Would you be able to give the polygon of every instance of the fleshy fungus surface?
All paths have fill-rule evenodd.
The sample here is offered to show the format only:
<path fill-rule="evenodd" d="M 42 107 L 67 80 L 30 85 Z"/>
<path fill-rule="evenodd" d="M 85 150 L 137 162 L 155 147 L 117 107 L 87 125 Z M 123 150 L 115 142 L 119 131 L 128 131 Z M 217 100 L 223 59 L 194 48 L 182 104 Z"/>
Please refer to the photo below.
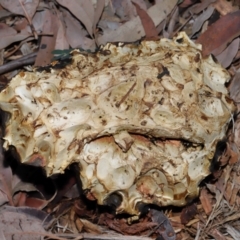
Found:
<path fill-rule="evenodd" d="M 112 196 L 116 198 L 117 213 L 126 212 L 132 214 L 139 214 L 138 203 L 153 203 L 161 206 L 172 205 L 181 206 L 198 194 L 198 186 L 201 180 L 209 174 L 209 167 L 214 154 L 217 142 L 224 137 L 235 107 L 228 94 L 225 84 L 230 78 L 229 73 L 210 57 L 203 59 L 201 53 L 201 46 L 193 43 L 182 31 L 174 40 L 164 39 L 157 41 L 143 41 L 139 44 L 108 44 L 100 48 L 97 53 L 86 53 L 74 49 L 71 54 L 72 62 L 61 69 L 56 69 L 53 62 L 50 72 L 46 71 L 20 72 L 0 94 L 0 108 L 10 114 L 6 124 L 4 139 L 4 148 L 8 149 L 11 144 L 16 148 L 22 163 L 35 164 L 44 168 L 48 176 L 63 172 L 71 163 L 76 162 L 80 165 L 80 176 L 87 198 L 97 200 L 99 204 L 107 204 Z"/>

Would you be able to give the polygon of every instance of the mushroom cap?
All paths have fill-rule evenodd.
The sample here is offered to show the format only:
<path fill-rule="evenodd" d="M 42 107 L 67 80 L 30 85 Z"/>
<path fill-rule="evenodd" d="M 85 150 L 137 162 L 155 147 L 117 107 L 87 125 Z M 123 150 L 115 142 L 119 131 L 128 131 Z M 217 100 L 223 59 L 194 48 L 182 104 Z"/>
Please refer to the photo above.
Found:
<path fill-rule="evenodd" d="M 121 196 L 122 202 L 117 208 L 117 212 L 127 212 L 131 214 L 138 214 L 137 203 L 141 202 L 157 204 L 161 206 L 172 205 L 180 206 L 186 204 L 188 198 L 198 195 L 198 183 L 209 174 L 209 166 L 214 154 L 217 142 L 225 136 L 228 124 L 235 107 L 224 84 L 230 80 L 229 73 L 210 57 L 202 58 L 200 45 L 193 43 L 183 31 L 174 40 L 162 39 L 158 41 L 143 41 L 139 44 L 107 44 L 94 53 L 83 52 L 77 49 L 71 52 L 71 63 L 60 69 L 56 67 L 56 61 L 46 71 L 20 72 L 0 94 L 0 108 L 9 113 L 4 136 L 4 148 L 8 149 L 10 145 L 15 146 L 22 163 L 35 164 L 44 168 L 48 176 L 63 172 L 72 162 L 78 162 L 81 167 L 80 176 L 83 183 L 83 189 L 87 189 L 90 197 L 97 200 L 99 204 L 105 204 L 109 196 L 116 193 Z"/>

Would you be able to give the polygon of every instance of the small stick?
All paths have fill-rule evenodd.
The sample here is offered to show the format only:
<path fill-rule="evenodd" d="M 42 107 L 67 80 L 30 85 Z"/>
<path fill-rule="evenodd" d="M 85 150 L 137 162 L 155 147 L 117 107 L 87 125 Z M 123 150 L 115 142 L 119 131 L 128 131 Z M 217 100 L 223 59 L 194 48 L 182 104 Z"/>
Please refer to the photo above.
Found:
<path fill-rule="evenodd" d="M 37 52 L 32 53 L 28 54 L 20 58 L 7 63 L 0 66 L 0 75 L 14 70 L 27 65 L 31 65 L 34 64 L 37 54 Z"/>

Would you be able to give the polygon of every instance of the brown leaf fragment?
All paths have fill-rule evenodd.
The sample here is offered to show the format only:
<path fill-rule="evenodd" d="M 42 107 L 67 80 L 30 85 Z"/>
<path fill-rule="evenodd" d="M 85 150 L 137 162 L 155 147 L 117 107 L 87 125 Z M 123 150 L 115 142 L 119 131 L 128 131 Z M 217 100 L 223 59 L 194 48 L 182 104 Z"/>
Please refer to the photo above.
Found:
<path fill-rule="evenodd" d="M 124 232 L 124 234 L 128 234 L 133 235 L 138 234 L 145 231 L 152 229 L 157 226 L 157 223 L 155 223 L 147 221 L 143 221 L 136 223 L 135 223 L 131 225 L 127 224 L 125 220 L 120 220 L 119 223 L 120 223 L 122 232 Z"/>
<path fill-rule="evenodd" d="M 2 49 L 6 47 L 15 42 L 21 41 L 29 37 L 31 35 L 28 33 L 17 33 L 17 31 L 13 28 L 12 28 L 7 25 L 3 23 L 0 23 L 0 40 L 1 38 L 0 45 L 0 49 Z"/>
<path fill-rule="evenodd" d="M 150 16 L 149 16 L 145 10 L 141 9 L 137 3 L 133 3 L 135 6 L 138 14 L 141 20 L 141 22 L 143 26 L 145 33 L 145 39 L 148 40 L 154 40 L 158 39 L 158 33 L 153 21 Z"/>
<path fill-rule="evenodd" d="M 213 54 L 216 55 L 222 52 L 226 47 L 228 43 L 229 43 L 235 38 L 240 35 L 240 9 L 239 11 L 233 12 L 226 15 L 221 18 L 214 23 L 210 26 L 208 28 L 204 33 L 200 35 L 196 42 L 202 44 L 203 52 L 203 56 L 205 57 L 209 55 L 209 54 Z"/>
<path fill-rule="evenodd" d="M 222 154 L 219 159 L 220 166 L 224 166 L 229 163 L 229 161 L 232 155 L 232 151 L 228 143 L 226 144 L 226 148 Z"/>
<path fill-rule="evenodd" d="M 86 231 L 90 233 L 101 234 L 102 232 L 101 228 L 96 224 L 94 224 L 89 221 L 85 219 L 80 219 L 83 225 L 83 227 Z"/>
<path fill-rule="evenodd" d="M 225 192 L 226 194 L 224 195 L 225 197 L 229 202 L 231 206 L 235 204 L 236 204 L 236 200 L 238 196 L 237 196 L 240 189 L 239 182 L 240 184 L 240 176 L 235 172 L 234 171 L 233 176 L 232 182 L 228 182 L 228 184 Z"/>
<path fill-rule="evenodd" d="M 145 34 L 143 26 L 142 26 L 140 18 L 138 16 L 126 22 L 117 28 L 111 31 L 103 32 L 103 35 L 98 37 L 97 42 L 100 44 L 104 44 L 108 42 L 117 42 L 121 41 L 126 42 L 133 42 L 142 38 Z M 155 26 L 159 25 L 168 15 L 173 9 L 177 3 L 177 0 L 163 0 L 159 2 L 158 2 L 147 10 L 148 15 L 150 16 L 153 21 Z"/>
<path fill-rule="evenodd" d="M 227 238 L 223 235 L 215 228 L 211 230 L 209 234 L 214 237 L 215 240 L 227 240 Z"/>
<path fill-rule="evenodd" d="M 56 39 L 58 30 L 58 21 L 57 16 L 52 13 L 51 11 L 46 9 L 45 11 L 44 22 L 45 20 L 43 27 L 43 32 L 49 33 L 53 33 L 53 35 L 43 36 L 42 37 L 39 49 L 36 60 L 34 65 L 37 66 L 45 66 L 51 63 L 53 56 L 52 52 L 55 48 Z"/>
<path fill-rule="evenodd" d="M 235 102 L 239 102 L 240 104 L 240 69 L 236 69 L 238 70 L 236 71 L 234 76 L 231 82 L 230 83 L 229 90 L 230 96 Z"/>
<path fill-rule="evenodd" d="M 234 128 L 235 128 L 234 135 L 234 140 L 235 142 L 237 147 L 239 148 L 240 144 L 240 118 L 236 118 L 238 119 L 236 120 Z M 240 104 L 238 104 L 238 108 L 240 108 Z M 240 89 L 237 90 L 240 91 Z M 240 84 L 240 81 L 238 81 L 239 82 Z"/>
<path fill-rule="evenodd" d="M 214 8 L 210 5 L 205 11 L 196 18 L 193 24 L 192 31 L 192 35 L 193 35 L 199 31 L 202 27 L 202 26 L 206 20 L 208 20 L 211 16 L 214 10 Z"/>
<path fill-rule="evenodd" d="M 183 15 L 184 18 L 186 18 L 190 15 L 197 15 L 199 14 L 204 10 L 213 2 L 215 2 L 215 0 L 202 0 L 201 3 L 197 3 L 186 9 L 186 10 Z"/>
<path fill-rule="evenodd" d="M 232 165 L 238 162 L 238 154 L 233 150 L 231 150 L 231 157 L 229 161 L 229 164 Z"/>
<path fill-rule="evenodd" d="M 93 34 L 96 35 L 96 29 L 97 23 L 98 23 L 103 11 L 105 4 L 105 0 L 98 0 L 96 4 L 96 7 L 94 15 L 93 28 Z"/>
<path fill-rule="evenodd" d="M 57 36 L 56 38 L 55 49 L 61 50 L 68 49 L 69 49 L 69 44 L 67 40 L 66 33 L 66 25 L 65 25 L 63 16 L 62 12 L 58 11 L 57 10 L 58 26 Z"/>
<path fill-rule="evenodd" d="M 84 225 L 80 219 L 78 217 L 75 222 L 76 224 L 76 226 L 79 232 L 82 232 Z"/>
<path fill-rule="evenodd" d="M 134 2 L 133 2 L 130 0 L 113 0 L 112 5 L 115 15 L 119 17 L 121 22 L 125 22 L 128 21 L 133 18 L 137 16 L 137 12 L 135 7 L 134 6 Z M 136 4 L 138 4 L 139 5 L 137 1 Z"/>
<path fill-rule="evenodd" d="M 63 17 L 66 27 L 66 38 L 68 42 L 72 48 L 78 48 L 94 50 L 95 49 L 95 45 L 94 40 L 91 39 L 86 37 L 87 33 L 87 32 L 80 23 L 80 21 L 69 13 L 70 12 L 62 8 L 61 11 L 62 11 Z"/>
<path fill-rule="evenodd" d="M 209 215 L 212 211 L 212 205 L 211 200 L 206 189 L 204 188 L 203 188 L 200 193 L 200 200 L 203 208 L 206 214 Z"/>
<path fill-rule="evenodd" d="M 225 199 L 229 202 L 232 196 L 233 190 L 233 184 L 230 182 L 228 182 L 226 186 L 224 195 Z"/>
<path fill-rule="evenodd" d="M 10 239 L 39 240 L 40 240 L 42 235 L 46 233 L 46 232 L 43 226 L 43 220 L 41 220 L 31 216 L 24 212 L 18 212 L 18 208 L 15 208 L 15 212 L 12 208 L 2 208 L 0 211 L 0 229 L 2 230 L 6 240 Z"/>
<path fill-rule="evenodd" d="M 182 224 L 187 224 L 197 213 L 197 205 L 195 204 L 191 204 L 193 205 L 190 205 L 184 208 L 183 209 L 181 212 L 181 217 L 180 215 L 181 221 Z"/>
<path fill-rule="evenodd" d="M 216 56 L 215 56 L 220 64 L 225 68 L 227 68 L 232 62 L 238 51 L 239 45 L 239 38 L 237 38 L 233 40 L 223 52 Z"/>
<path fill-rule="evenodd" d="M 233 12 L 237 10 L 237 7 L 233 7 L 232 2 L 225 0 L 219 0 L 215 1 L 212 5 L 221 15 L 225 15 L 231 12 Z"/>
<path fill-rule="evenodd" d="M 91 1 L 79 0 L 74 0 L 70 1 L 66 0 L 57 0 L 58 3 L 66 8 L 77 18 L 83 23 L 86 28 L 88 32 L 91 37 L 93 36 L 93 31 L 94 13 L 94 9 Z"/>
<path fill-rule="evenodd" d="M 232 190 L 230 195 L 231 197 L 229 201 L 229 203 L 232 207 L 237 201 L 236 200 L 238 196 L 237 196 L 240 189 L 238 188 L 240 187 L 234 187 Z M 227 193 L 229 193 L 228 191 Z"/>
<path fill-rule="evenodd" d="M 188 7 L 196 2 L 198 0 L 183 0 L 183 1 L 179 6 L 179 7 L 184 8 Z"/>
<path fill-rule="evenodd" d="M 152 216 L 152 220 L 153 222 L 158 224 L 159 227 L 157 228 L 156 232 L 159 233 L 162 238 L 162 239 L 167 240 L 174 240 L 176 239 L 176 235 L 171 224 L 169 220 L 162 212 L 157 210 L 152 209 L 151 208 L 150 213 Z"/>
<path fill-rule="evenodd" d="M 228 224 L 226 226 L 227 231 L 233 238 L 234 239 L 240 239 L 240 232 L 236 229 Z"/>
<path fill-rule="evenodd" d="M 39 4 L 39 0 L 24 1 L 22 0 L 1 0 L 1 3 L 2 7 L 3 7 L 9 11 L 18 15 L 28 16 L 31 20 L 33 16 L 34 15 Z"/>
<path fill-rule="evenodd" d="M 3 163 L 4 159 L 3 155 L 2 142 L 1 140 L 0 143 L 0 206 L 9 201 L 10 205 L 13 205 L 12 196 L 12 171 L 10 167 L 5 167 Z"/>

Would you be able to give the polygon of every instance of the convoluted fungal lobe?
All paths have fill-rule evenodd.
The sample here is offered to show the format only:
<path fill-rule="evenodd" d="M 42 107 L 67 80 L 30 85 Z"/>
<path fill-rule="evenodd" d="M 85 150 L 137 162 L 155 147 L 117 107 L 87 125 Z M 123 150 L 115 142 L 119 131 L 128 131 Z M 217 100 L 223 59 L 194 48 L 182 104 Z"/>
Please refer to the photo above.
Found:
<path fill-rule="evenodd" d="M 117 212 L 127 212 L 131 214 L 138 214 L 138 203 L 143 202 L 165 206 L 170 204 L 180 206 L 198 194 L 198 184 L 209 172 L 209 167 L 218 140 L 224 137 L 234 106 L 228 95 L 225 84 L 230 78 L 228 72 L 211 58 L 203 59 L 201 55 L 201 46 L 190 41 L 185 33 L 180 33 L 174 40 L 162 39 L 158 41 L 144 41 L 139 44 L 108 44 L 95 53 L 82 53 L 75 49 L 72 53 L 72 63 L 61 69 L 51 68 L 51 72 L 22 72 L 12 79 L 9 85 L 0 95 L 0 107 L 11 114 L 6 124 L 4 148 L 8 149 L 10 145 L 14 145 L 23 163 L 35 164 L 44 167 L 48 175 L 63 173 L 65 168 L 73 162 L 79 162 L 81 170 L 80 175 L 87 198 L 97 200 L 100 205 L 108 202 L 109 197 L 118 195 L 121 200 L 117 205 Z"/>

